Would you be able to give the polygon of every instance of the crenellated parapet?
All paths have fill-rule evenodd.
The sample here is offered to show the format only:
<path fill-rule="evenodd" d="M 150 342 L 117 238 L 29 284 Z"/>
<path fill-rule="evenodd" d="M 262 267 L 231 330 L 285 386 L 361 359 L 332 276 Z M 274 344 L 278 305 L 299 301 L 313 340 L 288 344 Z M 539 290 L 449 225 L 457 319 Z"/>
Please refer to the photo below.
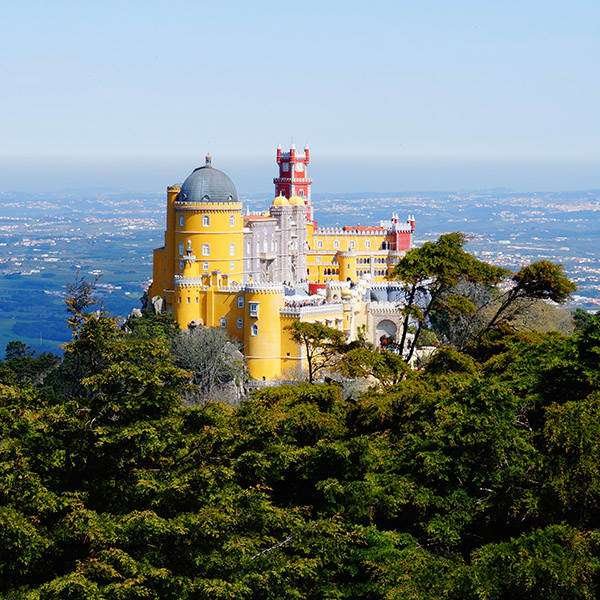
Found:
<path fill-rule="evenodd" d="M 187 277 L 178 275 L 174 275 L 174 284 L 175 288 L 189 288 L 193 287 L 198 289 L 204 291 L 208 290 L 210 286 L 205 284 L 205 277 Z"/>
<path fill-rule="evenodd" d="M 253 294 L 284 294 L 284 290 L 283 285 L 279 284 L 269 283 L 258 282 L 254 283 L 247 283 L 244 288 L 244 291 Z"/>
<path fill-rule="evenodd" d="M 178 210 L 202 212 L 218 212 L 241 211 L 243 205 L 239 202 L 198 202 L 180 201 L 176 200 L 174 203 L 174 208 Z"/>
<path fill-rule="evenodd" d="M 280 310 L 280 314 L 286 316 L 304 316 L 339 314 L 343 309 L 343 303 L 329 302 L 321 305 L 294 306 L 290 305 L 284 305 Z"/>

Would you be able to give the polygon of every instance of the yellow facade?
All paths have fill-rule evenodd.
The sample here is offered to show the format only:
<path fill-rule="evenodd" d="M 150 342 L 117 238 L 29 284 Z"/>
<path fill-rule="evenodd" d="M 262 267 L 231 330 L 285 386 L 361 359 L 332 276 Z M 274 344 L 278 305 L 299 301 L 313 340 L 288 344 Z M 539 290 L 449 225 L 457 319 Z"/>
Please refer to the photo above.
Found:
<path fill-rule="evenodd" d="M 165 244 L 153 254 L 153 280 L 148 291 L 149 300 L 161 299 L 163 309 L 171 312 L 182 329 L 199 326 L 220 327 L 242 346 L 250 377 L 257 380 L 293 379 L 301 375 L 306 366 L 303 350 L 292 340 L 289 328 L 295 320 L 320 322 L 345 332 L 348 339 L 354 339 L 368 321 L 364 289 L 355 284 L 361 280 L 384 281 L 398 254 L 387 249 L 385 229 L 376 227 L 371 230 L 317 229 L 314 222 L 306 221 L 306 266 L 309 283 L 327 284 L 328 297 L 301 296 L 302 302 L 296 304 L 284 295 L 283 287 L 277 284 L 252 282 L 245 272 L 244 219 L 237 193 L 225 175 L 211 167 L 207 156 L 207 166 L 194 171 L 182 186 L 170 186 L 167 190 Z M 273 207 L 304 206 L 302 198 L 278 196 L 273 202 Z M 205 186 L 204 175 L 193 175 L 203 169 L 217 181 Z"/>
<path fill-rule="evenodd" d="M 366 232 L 354 233 L 350 231 L 325 229 L 315 231 L 313 226 L 311 231 L 307 230 L 309 242 L 309 249 L 307 253 L 307 261 L 308 279 L 312 282 L 322 284 L 332 281 L 355 281 L 361 277 L 367 276 L 372 282 L 384 282 L 392 270 L 399 254 L 388 250 L 385 232 Z"/>

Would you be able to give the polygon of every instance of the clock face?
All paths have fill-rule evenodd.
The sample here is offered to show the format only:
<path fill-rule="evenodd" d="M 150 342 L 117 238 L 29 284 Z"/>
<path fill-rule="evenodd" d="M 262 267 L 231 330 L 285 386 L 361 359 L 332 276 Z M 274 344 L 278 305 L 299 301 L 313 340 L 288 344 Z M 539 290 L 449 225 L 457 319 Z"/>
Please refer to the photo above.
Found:
<path fill-rule="evenodd" d="M 304 170 L 304 164 L 302 163 L 298 163 L 296 166 L 296 171 L 301 172 L 305 171 Z"/>

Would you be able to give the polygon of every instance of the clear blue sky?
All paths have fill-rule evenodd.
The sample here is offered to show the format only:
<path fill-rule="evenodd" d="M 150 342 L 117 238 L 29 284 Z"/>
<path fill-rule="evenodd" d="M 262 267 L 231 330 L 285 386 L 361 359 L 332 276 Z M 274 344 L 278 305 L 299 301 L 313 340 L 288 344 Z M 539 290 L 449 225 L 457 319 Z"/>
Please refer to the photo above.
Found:
<path fill-rule="evenodd" d="M 0 77 L 0 190 L 93 185 L 154 189 L 183 178 L 209 148 L 217 165 L 230 171 L 244 190 L 270 189 L 273 147 L 279 142 L 310 143 L 323 190 L 389 190 L 495 186 L 567 189 L 600 186 L 600 2 L 596 0 L 360 1 L 281 2 L 247 1 L 30 1 L 4 3 L 0 17 Z"/>

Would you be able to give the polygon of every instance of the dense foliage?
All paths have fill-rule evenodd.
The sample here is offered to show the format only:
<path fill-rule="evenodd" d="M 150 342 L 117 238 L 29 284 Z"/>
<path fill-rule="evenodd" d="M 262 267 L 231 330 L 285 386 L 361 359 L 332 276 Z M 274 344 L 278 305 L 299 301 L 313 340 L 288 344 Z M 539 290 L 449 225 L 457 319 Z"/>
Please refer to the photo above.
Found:
<path fill-rule="evenodd" d="M 568 279 L 562 266 L 546 260 L 540 260 L 525 266 L 515 273 L 478 259 L 464 248 L 466 240 L 465 234 L 455 232 L 442 235 L 437 240 L 428 242 L 407 252 L 398 262 L 392 275 L 400 284 L 404 298 L 402 309 L 403 319 L 397 342 L 398 352 L 410 363 L 419 345 L 427 345 L 422 338 L 431 326 L 436 334 L 432 341 L 438 338 L 462 350 L 478 345 L 501 329 L 518 329 L 523 323 L 523 317 L 537 304 L 549 300 L 557 304 L 563 304 L 575 290 L 575 284 Z"/>
<path fill-rule="evenodd" d="M 358 398 L 344 398 L 336 385 L 304 384 L 263 389 L 237 407 L 215 401 L 192 407 L 181 402 L 191 377 L 174 363 L 166 321 L 141 319 L 126 332 L 103 313 L 77 317 L 73 321 L 74 336 L 61 362 L 13 346 L 0 369 L 0 596 L 7 599 L 270 598 L 449 599 L 596 598 L 600 581 L 600 316 L 579 314 L 574 335 L 504 336 L 472 356 L 442 346 L 425 369 L 416 373 L 392 360 L 358 361 L 380 375 L 383 386 Z"/>

